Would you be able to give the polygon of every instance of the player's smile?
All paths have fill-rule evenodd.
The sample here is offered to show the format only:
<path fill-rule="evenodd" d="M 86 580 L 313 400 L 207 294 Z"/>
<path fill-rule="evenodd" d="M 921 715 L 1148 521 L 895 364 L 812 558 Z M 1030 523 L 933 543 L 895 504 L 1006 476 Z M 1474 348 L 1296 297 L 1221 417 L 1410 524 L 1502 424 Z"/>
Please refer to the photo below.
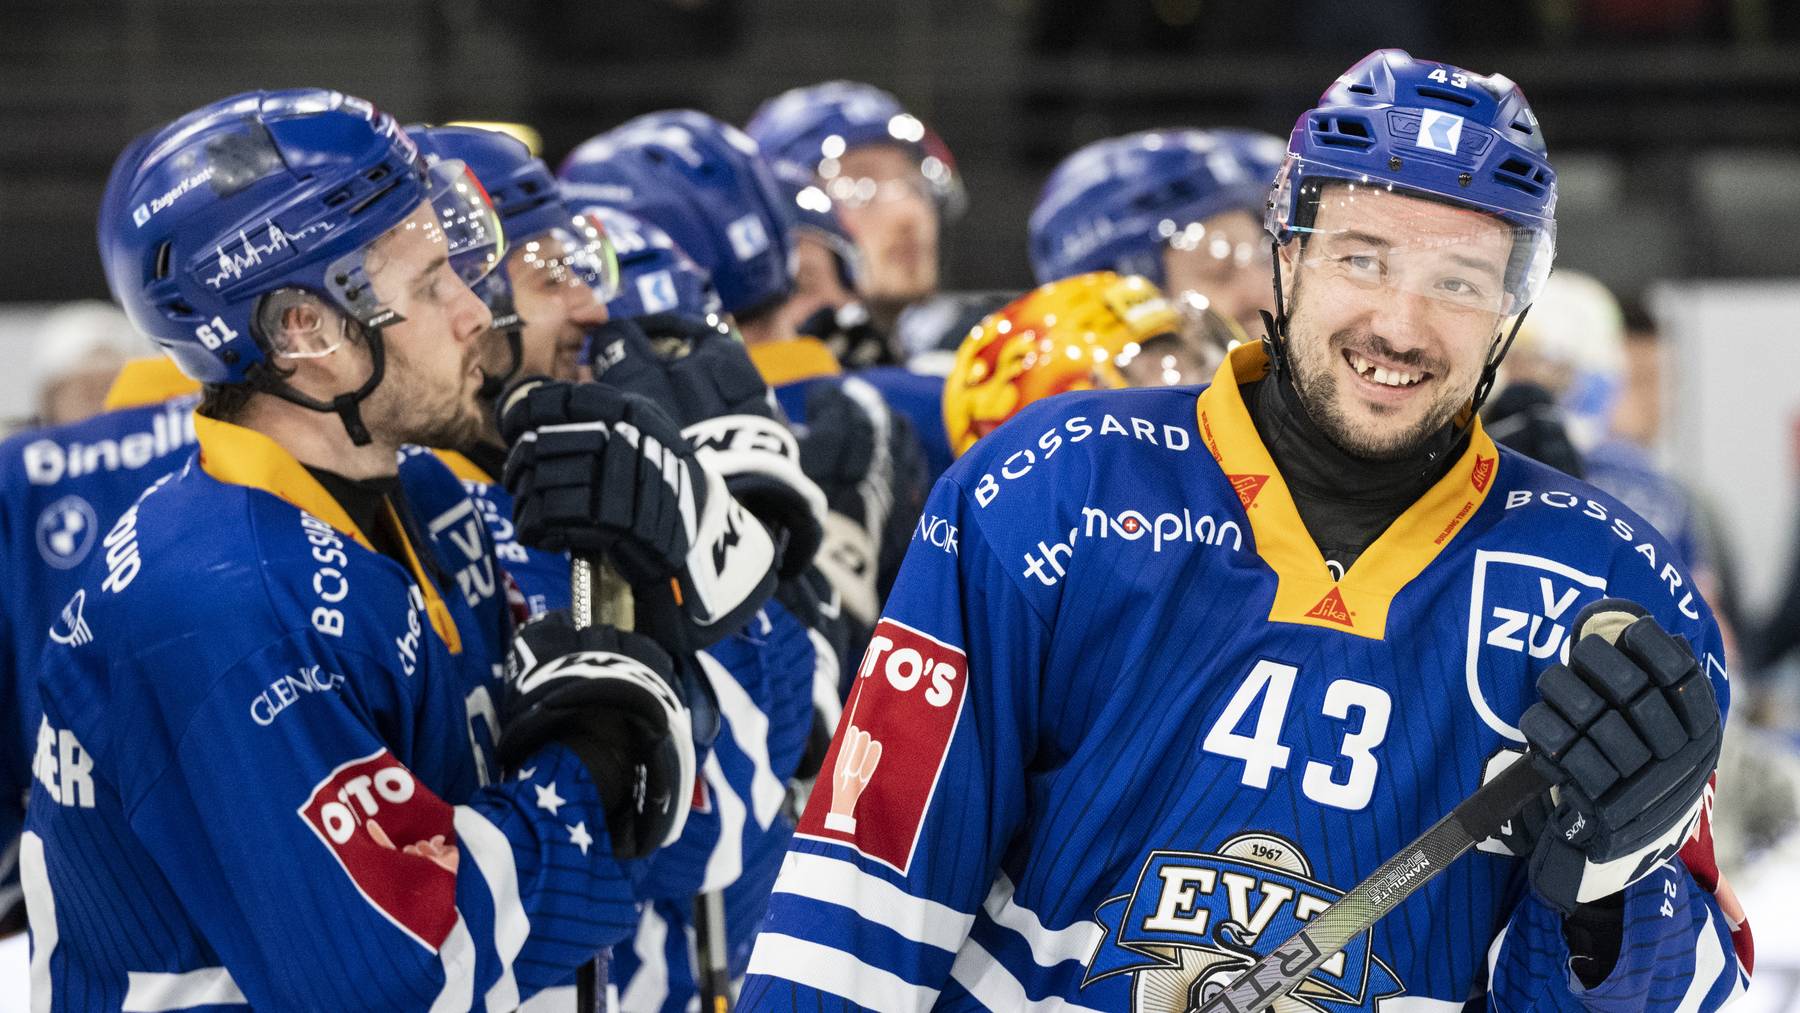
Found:
<path fill-rule="evenodd" d="M 1351 376 L 1349 386 L 1363 399 L 1382 406 L 1395 407 L 1411 403 L 1421 397 L 1429 398 L 1429 386 L 1436 376 L 1433 372 L 1417 367 L 1407 367 L 1360 350 L 1342 349 L 1340 357 Z"/>

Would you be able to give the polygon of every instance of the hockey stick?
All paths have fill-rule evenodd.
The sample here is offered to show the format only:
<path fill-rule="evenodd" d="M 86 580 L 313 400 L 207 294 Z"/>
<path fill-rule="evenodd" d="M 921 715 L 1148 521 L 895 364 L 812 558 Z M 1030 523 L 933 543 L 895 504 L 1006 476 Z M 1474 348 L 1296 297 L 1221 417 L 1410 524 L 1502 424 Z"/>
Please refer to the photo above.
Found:
<path fill-rule="evenodd" d="M 1303 927 L 1201 1005 L 1197 1013 L 1260 1013 L 1304 981 L 1313 971 L 1483 839 L 1494 836 L 1526 803 L 1552 786 L 1536 769 L 1527 754 L 1516 760 Z"/>
<path fill-rule="evenodd" d="M 579 629 L 595 625 L 610 625 L 623 630 L 631 629 L 634 621 L 634 602 L 629 585 L 606 563 L 574 555 L 571 560 L 571 617 L 574 626 Z M 603 949 L 589 962 L 580 968 L 577 975 L 576 994 L 578 1013 L 606 1013 L 601 998 L 607 980 L 611 949 Z"/>

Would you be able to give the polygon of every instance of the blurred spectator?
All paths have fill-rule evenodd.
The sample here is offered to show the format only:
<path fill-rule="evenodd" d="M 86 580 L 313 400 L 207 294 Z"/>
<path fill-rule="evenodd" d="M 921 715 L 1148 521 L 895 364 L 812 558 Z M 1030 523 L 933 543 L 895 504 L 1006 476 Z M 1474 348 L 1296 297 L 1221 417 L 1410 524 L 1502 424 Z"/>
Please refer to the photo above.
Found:
<path fill-rule="evenodd" d="M 77 421 L 99 413 L 115 377 L 128 359 L 155 353 L 153 346 L 132 327 L 124 313 L 109 303 L 93 300 L 64 304 L 46 317 L 32 370 L 35 424 L 48 426 Z"/>

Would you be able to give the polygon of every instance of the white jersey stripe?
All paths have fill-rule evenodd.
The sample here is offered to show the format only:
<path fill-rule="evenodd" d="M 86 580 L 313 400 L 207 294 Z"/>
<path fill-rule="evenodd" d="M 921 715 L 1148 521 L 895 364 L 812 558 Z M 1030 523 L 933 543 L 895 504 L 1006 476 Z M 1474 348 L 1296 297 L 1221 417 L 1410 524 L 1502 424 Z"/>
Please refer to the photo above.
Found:
<path fill-rule="evenodd" d="M 58 941 L 58 927 L 54 897 L 48 878 L 42 838 L 33 831 L 26 831 L 21 835 L 19 860 L 21 884 L 26 900 L 31 937 L 30 972 L 31 1013 L 48 1013 L 52 1005 L 52 982 L 50 962 Z"/>
<path fill-rule="evenodd" d="M 790 852 L 785 858 L 773 892 L 790 894 L 846 907 L 908 939 L 955 953 L 960 948 L 974 919 L 938 902 L 912 896 L 886 880 L 865 873 L 851 862 L 803 852 Z"/>
<path fill-rule="evenodd" d="M 1691 1013 L 1698 1010 L 1709 992 L 1717 984 L 1720 974 L 1727 968 L 1727 960 L 1721 945 L 1711 906 L 1705 905 L 1706 923 L 1694 943 L 1694 968 L 1689 987 L 1675 1013 Z M 1698 889 L 1691 880 L 1687 888 Z"/>
<path fill-rule="evenodd" d="M 128 972 L 128 987 L 122 1006 L 123 1013 L 161 1013 L 201 1006 L 245 1004 L 246 1000 L 225 967 L 208 967 L 180 973 Z"/>
<path fill-rule="evenodd" d="M 1458 1013 L 1465 1008 L 1466 1003 L 1418 996 L 1395 996 L 1378 1000 L 1377 1007 L 1378 1013 Z"/>
<path fill-rule="evenodd" d="M 486 1008 L 496 1013 L 518 1009 L 520 998 L 513 964 L 526 943 L 530 930 L 529 919 L 521 903 L 514 856 L 508 838 L 481 813 L 467 806 L 457 806 L 454 810 L 454 826 L 460 842 L 469 852 L 487 885 L 494 909 L 494 948 L 501 966 L 501 975 L 486 993 Z"/>
<path fill-rule="evenodd" d="M 702 892 L 721 890 L 741 877 L 743 869 L 743 829 L 746 817 L 746 807 L 725 775 L 718 758 L 718 751 L 710 751 L 703 768 L 705 781 L 720 822 L 720 836 L 707 860 L 701 887 Z"/>
<path fill-rule="evenodd" d="M 473 1009 L 474 980 L 476 965 L 476 955 L 472 935 L 462 914 L 458 910 L 456 922 L 438 950 L 446 978 L 443 987 L 430 1009 L 432 1013 L 448 1013 Z"/>
<path fill-rule="evenodd" d="M 1092 921 L 1081 921 L 1061 929 L 1048 929 L 1036 913 L 1016 903 L 1014 896 L 1014 885 L 1003 872 L 998 876 L 984 904 L 984 910 L 995 923 L 1020 935 L 1027 942 L 1034 961 L 1047 969 L 1065 961 L 1087 962 L 1105 936 L 1105 929 Z"/>
<path fill-rule="evenodd" d="M 910 983 L 889 971 L 864 963 L 848 953 L 824 945 L 782 934 L 765 931 L 758 937 L 747 972 L 788 981 L 842 997 L 860 1006 L 883 1013 L 910 1013 L 929 1009 L 938 997 L 937 989 Z"/>
<path fill-rule="evenodd" d="M 668 924 L 656 911 L 653 905 L 646 904 L 636 933 L 631 944 L 639 965 L 629 982 L 623 983 L 618 1002 L 619 1013 L 658 1013 L 668 999 L 670 974 L 666 954 Z"/>
<path fill-rule="evenodd" d="M 732 726 L 732 738 L 753 765 L 750 795 L 751 810 L 760 828 L 768 829 L 785 799 L 785 788 L 781 780 L 774 775 L 767 749 L 769 734 L 769 720 L 737 681 L 719 662 L 703 652 L 697 655 L 717 697 L 722 718 Z"/>
<path fill-rule="evenodd" d="M 1100 1013 L 1092 1008 L 1071 1003 L 1057 996 L 1037 1001 L 1030 999 L 1021 982 L 978 943 L 970 939 L 964 943 L 952 967 L 951 977 L 987 1009 L 994 1010 L 1020 1011 L 1024 1013 Z"/>

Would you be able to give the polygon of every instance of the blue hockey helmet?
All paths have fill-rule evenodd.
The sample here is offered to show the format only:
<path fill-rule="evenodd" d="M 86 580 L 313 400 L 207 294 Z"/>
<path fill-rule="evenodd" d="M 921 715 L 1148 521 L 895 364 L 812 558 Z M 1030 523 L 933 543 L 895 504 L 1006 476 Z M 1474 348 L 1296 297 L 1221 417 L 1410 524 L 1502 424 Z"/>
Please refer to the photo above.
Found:
<path fill-rule="evenodd" d="M 862 268 L 861 255 L 853 239 L 844 227 L 833 202 L 818 182 L 811 169 L 792 162 L 771 162 L 770 167 L 778 188 L 788 202 L 796 237 L 807 236 L 823 244 L 834 255 L 839 280 L 848 292 L 858 291 Z"/>
<path fill-rule="evenodd" d="M 836 200 L 856 200 L 856 180 L 840 180 L 838 160 L 848 151 L 875 144 L 894 145 L 914 154 L 921 175 L 945 218 L 959 216 L 967 202 L 952 154 L 943 140 L 917 117 L 907 111 L 893 94 L 869 84 L 842 79 L 791 89 L 763 103 L 746 126 L 746 132 L 756 140 L 771 161 L 795 163 L 813 172 Z"/>
<path fill-rule="evenodd" d="M 718 315 L 722 310 L 720 300 L 705 271 L 693 262 L 661 228 L 618 208 L 591 202 L 574 201 L 569 204 L 570 211 L 592 219 L 608 234 L 618 258 L 619 286 L 607 307 L 610 319 L 632 319 L 657 313 L 678 312 L 696 316 Z"/>
<path fill-rule="evenodd" d="M 1494 305 L 1509 316 L 1529 307 L 1548 277 L 1554 257 L 1556 181 L 1539 124 L 1519 87 L 1501 74 L 1481 75 L 1442 63 L 1415 59 L 1403 50 L 1391 49 L 1372 52 L 1332 83 L 1316 107 L 1300 116 L 1290 136 L 1287 157 L 1271 192 L 1265 225 L 1279 243 L 1319 231 L 1315 224 L 1322 200 L 1354 200 L 1356 188 L 1423 198 L 1480 212 L 1511 227 L 1513 244 Z"/>
<path fill-rule="evenodd" d="M 582 144 L 570 154 L 559 171 L 566 197 L 578 206 L 603 204 L 626 211 L 663 229 L 708 275 L 727 312 L 749 315 L 785 299 L 792 290 L 789 235 L 791 221 L 784 202 L 754 141 L 737 128 L 698 111 L 678 110 L 645 114 Z"/>
<path fill-rule="evenodd" d="M 567 296 L 570 286 L 585 285 L 599 304 L 609 302 L 618 292 L 619 274 L 615 252 L 601 224 L 565 208 L 559 183 L 542 160 L 533 156 L 526 144 L 508 133 L 470 125 L 408 126 L 407 131 L 428 163 L 460 159 L 485 187 L 499 215 L 510 249 L 500 268 L 488 274 L 475 289 L 493 313 L 494 327 L 506 336 L 512 365 L 489 376 L 482 393 L 495 398 L 523 362 L 521 320 L 514 296 L 515 286 L 529 283 L 535 290 Z"/>
<path fill-rule="evenodd" d="M 363 100 L 329 90 L 295 89 L 242 93 L 191 112 L 127 147 L 113 168 L 103 197 L 97 230 L 101 259 L 112 293 L 137 326 L 165 350 L 188 377 L 209 384 L 259 383 L 281 396 L 318 410 L 337 411 L 358 442 L 366 440 L 355 406 L 379 384 L 382 370 L 380 327 L 398 318 L 374 263 L 363 260 L 375 241 L 412 218 L 427 201 L 435 215 L 422 226 L 466 282 L 476 281 L 496 263 L 504 249 L 499 221 L 485 193 L 459 161 L 427 167 L 412 142 L 390 116 Z M 364 388 L 328 403 L 314 401 L 288 388 L 266 366 L 271 354 L 254 322 L 262 297 L 282 289 L 299 289 L 326 298 L 367 330 L 376 367 Z"/>
<path fill-rule="evenodd" d="M 1034 273 L 1039 284 L 1098 270 L 1140 275 L 1164 285 L 1163 246 L 1189 234 L 1198 221 L 1226 211 L 1244 211 L 1262 219 L 1270 185 L 1286 154 L 1279 138 L 1249 130 L 1162 129 L 1141 132 L 1091 143 L 1066 158 L 1048 178 L 1029 221 L 1029 248 Z"/>

